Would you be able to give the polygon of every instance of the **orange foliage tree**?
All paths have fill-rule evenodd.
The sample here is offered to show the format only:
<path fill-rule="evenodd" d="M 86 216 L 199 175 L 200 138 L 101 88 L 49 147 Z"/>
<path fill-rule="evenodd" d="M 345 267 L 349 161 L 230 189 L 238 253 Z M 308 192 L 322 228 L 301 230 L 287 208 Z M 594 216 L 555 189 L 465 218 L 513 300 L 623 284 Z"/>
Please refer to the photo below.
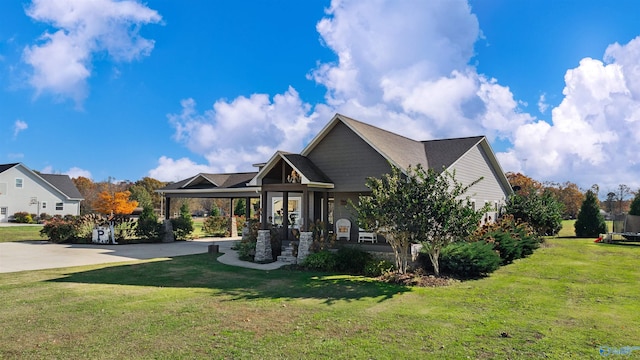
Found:
<path fill-rule="evenodd" d="M 134 200 L 128 200 L 131 194 L 129 191 L 115 192 L 113 196 L 108 191 L 103 191 L 98 195 L 98 199 L 95 204 L 95 210 L 103 214 L 126 215 L 131 214 L 138 205 L 138 202 Z"/>

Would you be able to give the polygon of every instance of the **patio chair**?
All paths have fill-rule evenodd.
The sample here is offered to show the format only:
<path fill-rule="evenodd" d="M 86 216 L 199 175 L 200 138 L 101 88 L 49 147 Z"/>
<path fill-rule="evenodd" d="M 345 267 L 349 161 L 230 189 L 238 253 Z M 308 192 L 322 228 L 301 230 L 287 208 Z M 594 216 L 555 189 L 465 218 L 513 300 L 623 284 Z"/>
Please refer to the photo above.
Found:
<path fill-rule="evenodd" d="M 369 241 L 372 243 L 377 243 L 377 234 L 373 232 L 369 232 L 361 228 L 360 227 L 359 232 L 358 243 Z"/>
<path fill-rule="evenodd" d="M 342 218 L 337 220 L 335 225 L 336 227 L 336 239 L 339 240 L 342 238 L 346 238 L 347 241 L 350 241 L 351 222 L 347 219 Z"/>

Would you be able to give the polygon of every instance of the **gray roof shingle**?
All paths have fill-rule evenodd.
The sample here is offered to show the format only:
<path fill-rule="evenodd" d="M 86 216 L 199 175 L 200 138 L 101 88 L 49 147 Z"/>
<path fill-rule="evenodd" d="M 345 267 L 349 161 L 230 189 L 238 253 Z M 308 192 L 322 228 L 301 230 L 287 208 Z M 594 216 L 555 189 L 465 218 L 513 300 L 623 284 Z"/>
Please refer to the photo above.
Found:
<path fill-rule="evenodd" d="M 68 197 L 72 199 L 82 199 L 84 198 L 68 175 L 52 174 L 39 174 L 43 179 L 65 194 Z"/>

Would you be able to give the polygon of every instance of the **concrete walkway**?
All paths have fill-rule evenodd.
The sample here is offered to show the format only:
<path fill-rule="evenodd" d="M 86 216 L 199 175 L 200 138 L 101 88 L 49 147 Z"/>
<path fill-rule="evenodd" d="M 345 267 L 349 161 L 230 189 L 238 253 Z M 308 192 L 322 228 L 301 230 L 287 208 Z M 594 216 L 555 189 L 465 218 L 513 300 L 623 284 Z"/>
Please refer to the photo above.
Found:
<path fill-rule="evenodd" d="M 268 264 L 258 264 L 239 260 L 236 251 L 230 249 L 239 238 L 204 238 L 195 240 L 166 243 L 115 245 L 72 244 L 55 244 L 44 241 L 25 241 L 0 243 L 0 273 L 89 265 L 159 258 L 168 258 L 178 256 L 207 253 L 209 244 L 219 244 L 219 251 L 224 254 L 217 259 L 221 262 L 228 265 L 261 270 L 274 270 L 286 264 L 281 262 L 276 262 Z"/>

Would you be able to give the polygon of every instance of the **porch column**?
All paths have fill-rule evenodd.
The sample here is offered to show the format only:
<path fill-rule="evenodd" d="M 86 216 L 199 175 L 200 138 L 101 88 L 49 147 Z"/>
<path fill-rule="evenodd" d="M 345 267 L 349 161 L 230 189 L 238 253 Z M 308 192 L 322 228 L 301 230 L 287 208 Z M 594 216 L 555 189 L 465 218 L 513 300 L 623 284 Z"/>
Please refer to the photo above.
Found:
<path fill-rule="evenodd" d="M 263 230 L 268 229 L 267 223 L 268 221 L 267 207 L 268 193 L 266 190 L 262 190 L 261 193 L 260 205 L 261 211 L 260 215 L 261 221 L 261 229 Z"/>
<path fill-rule="evenodd" d="M 171 198 L 169 197 L 165 197 L 165 219 L 169 219 L 171 218 L 170 213 L 170 202 Z"/>
<path fill-rule="evenodd" d="M 288 210 L 288 191 L 284 191 L 283 194 L 283 226 L 284 232 L 283 236 L 285 241 L 288 240 L 289 236 L 289 230 L 288 228 L 289 224 L 288 215 L 289 217 Z"/>
<path fill-rule="evenodd" d="M 245 219 L 247 222 L 250 218 L 251 220 L 251 205 L 250 203 L 251 199 L 250 197 L 246 197 L 245 200 Z"/>
<path fill-rule="evenodd" d="M 324 223 L 326 228 L 328 229 L 329 225 L 329 218 L 328 214 L 329 208 L 328 204 L 329 200 L 328 191 L 323 191 L 325 192 L 322 192 L 323 199 L 322 204 L 322 219 L 321 219 Z"/>
<path fill-rule="evenodd" d="M 309 195 L 307 186 L 305 186 L 303 190 L 302 203 L 302 212 L 301 217 L 302 225 L 300 229 L 300 231 L 306 231 L 306 229 L 309 229 L 309 208 L 310 202 L 308 197 Z M 310 221 L 313 222 L 313 220 Z"/>

